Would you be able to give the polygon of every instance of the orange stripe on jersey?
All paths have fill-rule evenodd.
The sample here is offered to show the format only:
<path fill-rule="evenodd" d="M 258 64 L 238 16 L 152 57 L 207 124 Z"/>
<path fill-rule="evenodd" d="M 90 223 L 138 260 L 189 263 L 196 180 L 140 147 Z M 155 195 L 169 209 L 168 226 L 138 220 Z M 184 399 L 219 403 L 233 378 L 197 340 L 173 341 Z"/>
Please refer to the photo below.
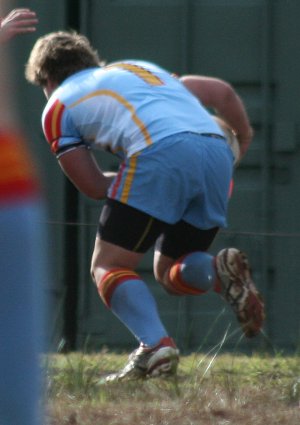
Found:
<path fill-rule="evenodd" d="M 137 158 L 139 154 L 139 152 L 135 154 L 129 159 L 129 167 L 126 178 L 124 184 L 123 190 L 120 198 L 120 202 L 127 203 L 131 187 L 135 173 L 136 169 L 137 162 Z"/>
<path fill-rule="evenodd" d="M 154 86 L 160 86 L 164 85 L 163 81 L 157 76 L 152 72 L 145 68 L 139 65 L 127 63 L 125 63 L 119 62 L 121 63 L 116 63 L 105 67 L 104 70 L 108 69 L 119 68 L 123 69 L 132 73 L 147 83 Z"/>
<path fill-rule="evenodd" d="M 58 100 L 56 100 L 48 111 L 44 121 L 44 130 L 46 138 L 51 147 L 52 152 L 55 153 L 58 147 L 57 145 L 57 141 L 61 135 L 61 119 L 65 106 Z"/>
<path fill-rule="evenodd" d="M 8 132 L 0 132 L 0 149 L 1 153 L 0 158 L 0 199 L 6 201 L 15 199 L 32 197 L 37 195 L 38 191 L 38 186 L 33 165 L 28 155 L 24 145 L 25 142 L 19 135 Z"/>
<path fill-rule="evenodd" d="M 150 135 L 144 124 L 136 114 L 135 108 L 124 98 L 118 94 L 110 90 L 98 90 L 85 96 L 75 102 L 68 107 L 72 108 L 85 101 L 94 97 L 101 96 L 108 96 L 113 98 L 121 104 L 130 112 L 132 119 L 142 133 L 146 143 L 148 145 L 152 144 L 151 136 Z"/>
<path fill-rule="evenodd" d="M 97 285 L 99 294 L 103 301 L 106 306 L 110 308 L 110 301 L 113 293 L 116 288 L 121 284 L 126 281 L 133 280 L 140 280 L 139 275 L 133 271 L 127 269 L 123 269 L 119 268 L 120 269 L 113 269 L 107 272 L 103 277 L 99 284 Z"/>

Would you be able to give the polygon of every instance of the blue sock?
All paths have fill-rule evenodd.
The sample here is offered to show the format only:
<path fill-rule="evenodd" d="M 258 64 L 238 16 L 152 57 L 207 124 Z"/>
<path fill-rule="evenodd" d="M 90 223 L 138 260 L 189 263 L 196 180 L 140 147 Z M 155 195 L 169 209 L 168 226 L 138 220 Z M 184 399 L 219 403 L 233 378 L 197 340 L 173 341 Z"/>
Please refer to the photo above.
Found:
<path fill-rule="evenodd" d="M 155 300 L 146 284 L 141 280 L 127 280 L 115 288 L 110 301 L 110 307 L 113 312 L 126 326 L 135 336 L 139 341 L 149 346 L 155 346 L 163 337 L 167 336 L 167 332 L 162 323 L 159 316 Z"/>
<path fill-rule="evenodd" d="M 214 257 L 204 252 L 195 252 L 185 256 L 179 264 L 179 269 L 177 264 L 177 270 L 179 270 L 180 277 L 186 284 L 202 291 L 207 291 L 213 288 L 216 278 L 216 273 L 214 265 Z"/>

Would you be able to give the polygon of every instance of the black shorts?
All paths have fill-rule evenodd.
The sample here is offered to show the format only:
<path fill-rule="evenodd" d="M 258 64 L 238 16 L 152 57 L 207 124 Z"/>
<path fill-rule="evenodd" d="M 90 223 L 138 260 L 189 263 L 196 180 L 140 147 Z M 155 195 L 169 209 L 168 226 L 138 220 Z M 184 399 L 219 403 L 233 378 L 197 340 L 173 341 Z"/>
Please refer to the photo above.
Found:
<path fill-rule="evenodd" d="M 145 253 L 153 246 L 164 255 L 176 259 L 191 252 L 198 251 L 207 251 L 214 239 L 217 233 L 219 228 L 215 227 L 211 229 L 203 230 L 197 228 L 183 221 L 180 221 L 174 224 L 169 224 L 159 220 L 139 210 L 115 200 L 107 199 L 100 216 L 98 232 L 102 240 L 116 245 L 128 250 L 139 253 Z"/>

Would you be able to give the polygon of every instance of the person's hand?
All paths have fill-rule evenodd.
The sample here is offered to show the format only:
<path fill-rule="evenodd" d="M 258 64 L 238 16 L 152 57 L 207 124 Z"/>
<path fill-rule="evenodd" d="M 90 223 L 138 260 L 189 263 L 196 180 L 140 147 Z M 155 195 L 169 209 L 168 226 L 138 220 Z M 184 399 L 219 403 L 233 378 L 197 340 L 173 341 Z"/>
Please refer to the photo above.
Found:
<path fill-rule="evenodd" d="M 29 9 L 25 8 L 18 8 L 13 10 L 5 17 L 0 20 L 0 43 L 4 43 L 19 34 L 31 33 L 35 31 L 38 20 L 35 12 Z"/>

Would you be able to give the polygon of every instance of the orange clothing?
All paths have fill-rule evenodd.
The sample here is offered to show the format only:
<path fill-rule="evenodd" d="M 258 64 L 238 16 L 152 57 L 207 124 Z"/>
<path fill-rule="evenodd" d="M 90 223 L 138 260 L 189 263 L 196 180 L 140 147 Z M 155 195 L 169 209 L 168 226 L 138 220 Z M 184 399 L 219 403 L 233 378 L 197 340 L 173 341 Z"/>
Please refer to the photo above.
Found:
<path fill-rule="evenodd" d="M 0 203 L 12 202 L 18 200 L 36 198 L 39 193 L 39 188 L 34 167 L 30 159 L 22 138 L 19 134 L 8 131 L 4 131 L 0 130 Z"/>

